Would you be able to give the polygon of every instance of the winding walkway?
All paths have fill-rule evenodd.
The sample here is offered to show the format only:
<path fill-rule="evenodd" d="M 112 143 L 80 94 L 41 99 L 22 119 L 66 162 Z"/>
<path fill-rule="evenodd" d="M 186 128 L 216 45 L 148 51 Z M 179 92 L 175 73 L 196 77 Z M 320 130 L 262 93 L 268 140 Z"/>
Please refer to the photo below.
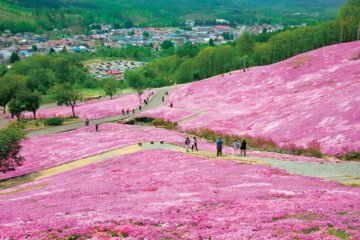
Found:
<path fill-rule="evenodd" d="M 5 189 L 47 178 L 57 174 L 86 166 L 90 164 L 107 160 L 116 157 L 146 150 L 159 149 L 174 151 L 206 158 L 215 158 L 219 160 L 229 160 L 252 164 L 270 165 L 269 166 L 285 170 L 291 174 L 296 174 L 306 176 L 322 178 L 328 180 L 334 180 L 340 183 L 349 185 L 354 184 L 360 185 L 360 163 L 320 163 L 298 162 L 255 157 L 237 157 L 229 155 L 220 158 L 216 157 L 214 153 L 205 151 L 193 152 L 186 152 L 184 148 L 173 144 L 163 143 L 144 143 L 140 146 L 139 144 L 131 145 L 74 161 L 47 169 L 6 180 L 0 181 L 0 189 Z M 0 196 L 27 190 L 33 187 L 24 187 L 10 192 L 0 193 Z"/>
<path fill-rule="evenodd" d="M 165 94 L 165 92 L 169 92 L 172 90 L 173 86 L 169 86 L 171 87 L 165 87 L 160 89 L 159 88 L 157 93 L 149 100 L 148 104 L 142 107 L 142 111 L 136 110 L 134 115 L 128 115 L 126 116 L 120 115 L 109 117 L 104 118 L 94 119 L 90 121 L 90 125 L 93 126 L 100 124 L 119 121 L 124 120 L 128 118 L 133 117 L 143 112 L 144 111 L 158 107 L 162 105 L 163 105 L 162 98 Z M 52 134 L 69 131 L 77 129 L 82 127 L 85 125 L 85 121 L 81 121 L 76 123 L 58 126 L 56 127 L 46 128 L 38 130 L 31 131 L 26 135 L 29 137 L 36 136 L 40 136 Z"/>

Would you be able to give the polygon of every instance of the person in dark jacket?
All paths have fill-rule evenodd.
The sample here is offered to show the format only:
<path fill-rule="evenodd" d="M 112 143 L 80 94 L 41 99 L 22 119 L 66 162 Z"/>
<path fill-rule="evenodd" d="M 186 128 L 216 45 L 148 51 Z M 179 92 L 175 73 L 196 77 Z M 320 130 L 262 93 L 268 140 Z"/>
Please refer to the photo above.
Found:
<path fill-rule="evenodd" d="M 246 156 L 247 142 L 244 140 L 246 139 L 244 139 L 241 144 L 241 149 L 240 147 L 241 151 L 241 155 L 240 153 L 241 157 L 243 152 L 245 157 Z"/>
<path fill-rule="evenodd" d="M 191 143 L 189 138 L 187 137 L 185 141 L 185 144 L 186 152 L 189 152 L 190 143 Z"/>
<path fill-rule="evenodd" d="M 192 150 L 193 152 L 195 148 L 196 151 L 198 151 L 197 139 L 194 135 L 193 139 Z"/>
<path fill-rule="evenodd" d="M 222 156 L 222 152 L 223 142 L 221 139 L 221 137 L 219 137 L 216 143 L 217 147 L 217 156 Z"/>

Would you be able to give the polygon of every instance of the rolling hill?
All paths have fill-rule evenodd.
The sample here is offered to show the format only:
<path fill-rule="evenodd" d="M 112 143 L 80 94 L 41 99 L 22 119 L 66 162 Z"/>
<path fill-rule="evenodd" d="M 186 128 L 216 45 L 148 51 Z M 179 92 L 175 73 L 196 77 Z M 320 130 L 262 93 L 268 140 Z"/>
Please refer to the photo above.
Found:
<path fill-rule="evenodd" d="M 166 105 L 174 104 L 174 109 L 166 107 L 148 112 L 143 116 L 163 118 L 172 121 L 186 120 L 178 123 L 183 130 L 209 129 L 216 132 L 238 135 L 249 135 L 257 137 L 267 137 L 271 138 L 281 145 L 294 144 L 301 146 L 306 146 L 315 140 L 319 142 L 322 149 L 325 153 L 339 155 L 346 152 L 359 150 L 360 146 L 360 99 L 359 95 L 360 89 L 360 41 L 330 46 L 302 54 L 272 65 L 251 68 L 248 72 L 237 71 L 205 80 L 183 85 L 174 90 L 166 101 Z"/>

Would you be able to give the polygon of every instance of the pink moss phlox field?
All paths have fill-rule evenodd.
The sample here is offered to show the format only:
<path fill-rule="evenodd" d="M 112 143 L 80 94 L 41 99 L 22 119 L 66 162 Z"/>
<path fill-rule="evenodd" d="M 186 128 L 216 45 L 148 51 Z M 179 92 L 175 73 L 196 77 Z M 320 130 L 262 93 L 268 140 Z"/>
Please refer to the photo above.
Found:
<path fill-rule="evenodd" d="M 355 59 L 360 53 L 360 41 L 326 47 L 300 55 L 282 62 L 267 66 L 250 68 L 248 72 L 238 71 L 215 77 L 206 80 L 184 85 L 171 92 L 165 104 L 173 102 L 175 107 L 204 111 L 208 113 L 178 124 L 182 129 L 193 129 L 206 128 L 223 133 L 270 137 L 280 144 L 294 143 L 300 146 L 305 146 L 313 140 L 319 141 L 324 152 L 330 154 L 341 154 L 345 151 L 360 150 L 360 60 Z"/>
<path fill-rule="evenodd" d="M 197 113 L 195 113 L 189 110 L 183 109 L 171 108 L 168 106 L 165 106 L 161 107 L 148 110 L 144 112 L 139 115 L 141 117 L 147 117 L 163 119 L 167 121 L 170 121 L 175 122 L 183 120 Z"/>
<path fill-rule="evenodd" d="M 56 134 L 29 138 L 22 142 L 22 149 L 20 153 L 25 159 L 24 163 L 14 171 L 0 174 L 0 180 L 18 176 L 52 167 L 108 151 L 139 143 L 139 142 L 162 141 L 183 146 L 186 134 L 181 133 L 160 128 L 132 126 L 124 124 L 102 124 L 100 127 L 100 132 L 95 132 L 95 126 L 84 127 L 77 130 Z M 322 162 L 325 160 L 320 158 L 289 155 L 268 152 L 248 151 L 248 156 L 269 158 L 294 161 L 311 162 Z M 200 150 L 204 151 L 215 152 L 216 146 L 212 144 L 200 139 L 198 143 Z M 224 153 L 231 154 L 231 149 L 228 147 L 224 147 Z M 332 161 L 336 163 L 342 161 Z"/>
<path fill-rule="evenodd" d="M 42 180 L 5 190 L 0 190 L 0 238 L 31 239 L 67 238 L 72 236 L 93 237 L 97 239 L 107 239 L 113 236 L 126 236 L 131 239 L 215 239 L 337 239 L 329 234 L 330 230 L 344 231 L 350 239 L 360 239 L 360 188 L 341 187 L 335 182 L 288 174 L 284 171 L 259 165 L 251 165 L 229 161 L 202 158 L 164 150 L 149 150 L 115 158 L 63 173 Z M 20 188 L 34 188 L 23 191 Z"/>
<path fill-rule="evenodd" d="M 127 110 L 138 109 L 139 105 L 139 98 L 137 94 L 129 94 L 124 96 L 114 97 L 112 100 L 108 99 L 82 103 L 78 104 L 75 108 L 75 112 L 78 117 L 84 119 L 93 119 L 114 116 L 122 114 L 122 110 Z M 37 118 L 50 118 L 55 116 L 64 117 L 68 117 L 72 116 L 71 107 L 65 106 L 60 106 L 58 107 L 42 109 L 37 112 Z M 151 91 L 145 91 L 142 95 L 142 104 L 143 100 L 150 96 Z M 33 117 L 33 113 L 25 113 L 23 117 L 29 118 Z"/>

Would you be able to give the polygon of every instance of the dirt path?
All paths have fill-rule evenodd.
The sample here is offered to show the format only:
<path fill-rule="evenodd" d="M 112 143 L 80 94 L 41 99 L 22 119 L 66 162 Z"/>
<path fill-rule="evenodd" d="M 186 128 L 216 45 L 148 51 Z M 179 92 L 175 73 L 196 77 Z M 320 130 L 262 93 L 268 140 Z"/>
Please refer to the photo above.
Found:
<path fill-rule="evenodd" d="M 320 163 L 298 162 L 255 157 L 235 157 L 230 155 L 226 155 L 220 158 L 215 156 L 215 153 L 206 151 L 192 152 L 186 152 L 184 148 L 172 144 L 148 143 L 143 143 L 142 146 L 137 145 L 131 145 L 92 156 L 47 169 L 6 180 L 0 181 L 0 189 L 5 189 L 47 178 L 57 174 L 86 166 L 93 163 L 104 161 L 111 158 L 146 150 L 159 149 L 174 151 L 206 158 L 214 158 L 218 160 L 228 160 L 254 164 L 269 165 L 269 166 L 285 170 L 292 174 L 322 178 L 329 180 L 334 180 L 344 184 L 360 184 L 360 163 Z M 27 187 L 13 190 L 12 193 L 28 190 L 32 188 Z M 12 192 L 5 192 L 0 195 L 9 194 Z"/>

